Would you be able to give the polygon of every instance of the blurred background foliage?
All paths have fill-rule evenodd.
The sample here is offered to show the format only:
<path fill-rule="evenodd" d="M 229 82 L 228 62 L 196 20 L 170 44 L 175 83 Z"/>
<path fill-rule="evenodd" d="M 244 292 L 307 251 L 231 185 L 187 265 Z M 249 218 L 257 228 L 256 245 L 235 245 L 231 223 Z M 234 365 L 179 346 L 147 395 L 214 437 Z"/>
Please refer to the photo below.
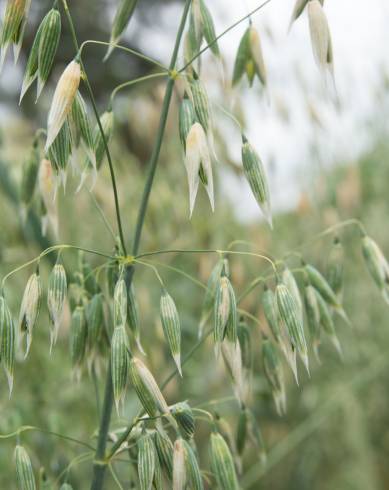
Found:
<path fill-rule="evenodd" d="M 255 447 L 246 448 L 242 480 L 246 488 L 341 490 L 379 490 L 389 487 L 388 457 L 389 441 L 388 343 L 387 308 L 367 273 L 362 261 L 358 231 L 351 226 L 339 232 L 346 250 L 344 305 L 353 327 L 337 321 L 337 329 L 344 352 L 343 363 L 330 345 L 322 345 L 320 366 L 313 358 L 310 378 L 300 369 L 301 382 L 298 388 L 286 366 L 288 405 L 287 415 L 281 418 L 277 416 L 263 371 L 258 326 L 250 321 L 255 368 L 252 407 L 261 428 L 268 452 L 268 464 L 259 465 Z M 339 221 L 357 217 L 363 221 L 370 235 L 389 253 L 389 236 L 387 232 L 389 169 L 387 165 L 388 143 L 373 132 L 371 149 L 356 162 L 340 162 L 332 169 L 307 169 L 310 192 L 302 192 L 297 208 L 276 215 L 273 233 L 260 223 L 242 224 L 236 218 L 229 197 L 218 191 L 216 212 L 211 215 L 205 193 L 201 191 L 194 217 L 188 221 L 186 178 L 177 131 L 177 106 L 173 103 L 161 159 L 148 211 L 142 245 L 143 251 L 167 248 L 224 248 L 235 239 L 253 242 L 253 250 L 265 251 L 278 258 L 308 242 L 302 250 L 305 259 L 324 271 L 333 236 L 312 240 L 321 231 Z M 98 419 L 94 384 L 85 369 L 80 383 L 72 380 L 68 343 L 69 311 L 61 328 L 59 342 L 50 356 L 47 312 L 42 308 L 29 359 L 17 362 L 14 393 L 9 401 L 5 377 L 1 377 L 0 410 L 0 434 L 7 434 L 22 425 L 32 425 L 87 441 L 94 446 Z M 35 130 L 45 118 L 45 103 L 35 106 L 30 98 L 22 107 L 26 117 L 10 124 L 3 118 L 0 160 L 1 182 L 0 204 L 1 208 L 0 276 L 39 254 L 52 238 L 41 237 L 38 220 L 32 213 L 26 226 L 19 219 L 18 198 L 21 166 L 28 153 Z M 154 81 L 126 92 L 117 105 L 114 139 L 111 146 L 118 175 L 120 200 L 127 238 L 130 242 L 144 179 L 144 165 L 149 154 L 158 121 L 163 84 Z M 164 391 L 169 403 L 187 399 L 194 405 L 219 412 L 236 431 L 238 409 L 225 369 L 214 358 L 212 340 L 208 340 L 184 368 L 184 379 L 175 378 Z M 196 342 L 204 291 L 185 277 L 164 266 L 176 267 L 206 283 L 216 257 L 211 255 L 168 255 L 154 260 L 179 310 L 183 331 L 183 353 L 187 353 Z M 78 181 L 70 178 L 66 195 L 59 191 L 60 241 L 109 252 L 113 247 L 112 239 L 86 188 L 75 194 Z M 148 355 L 145 361 L 160 383 L 174 368 L 159 323 L 159 284 L 151 269 L 138 265 L 135 280 L 141 311 L 142 343 Z M 38 432 L 21 434 L 21 439 L 30 451 L 35 469 L 44 467 L 51 487 L 69 462 L 84 451 L 79 445 Z M 91 49 L 86 52 L 87 68 L 102 109 L 114 84 L 148 73 L 149 66 L 116 53 L 102 73 L 100 63 L 102 51 Z M 109 26 L 101 12 L 108 5 L 97 2 L 76 2 L 74 9 L 81 40 L 88 37 L 107 39 Z M 230 257 L 232 282 L 239 295 L 249 282 L 266 270 L 266 264 L 256 259 L 235 255 Z M 93 193 L 110 223 L 116 223 L 107 165 L 104 165 Z M 0 488 L 15 488 L 15 474 L 12 458 L 15 439 L 0 442 Z M 25 283 L 31 270 L 27 269 L 13 276 L 7 283 L 7 298 L 16 318 Z M 92 473 L 89 460 L 70 469 L 69 480 L 77 489 L 87 488 Z M 202 465 L 207 468 L 209 426 L 198 421 L 196 440 Z M 123 427 L 139 408 L 137 400 L 130 388 L 122 417 L 113 416 L 113 428 Z M 242 302 L 242 307 L 261 320 L 260 291 L 258 287 Z M 125 460 L 115 462 L 115 469 L 126 489 L 135 476 L 132 466 Z M 71 56 L 65 27 L 57 68 Z M 150 9 L 156 17 L 161 2 L 144 2 L 142 22 L 148 23 Z M 76 270 L 78 260 L 76 251 L 64 252 L 66 271 Z M 41 273 L 46 290 L 51 263 L 49 258 L 42 261 Z M 106 368 L 101 365 L 96 374 L 101 397 Z M 1 94 L 2 103 L 16 107 L 16 91 L 14 101 L 7 92 Z M 34 11 L 37 21 L 45 10 L 44 1 Z M 102 265 L 101 259 L 87 256 L 93 268 Z M 110 474 L 105 485 L 107 489 L 116 488 Z M 34 30 L 31 26 L 25 46 L 30 45 Z M 240 168 L 232 161 L 229 166 L 236 173 Z M 246 245 L 237 245 L 235 249 L 248 250 Z M 312 144 L 312 162 L 316 152 Z"/>

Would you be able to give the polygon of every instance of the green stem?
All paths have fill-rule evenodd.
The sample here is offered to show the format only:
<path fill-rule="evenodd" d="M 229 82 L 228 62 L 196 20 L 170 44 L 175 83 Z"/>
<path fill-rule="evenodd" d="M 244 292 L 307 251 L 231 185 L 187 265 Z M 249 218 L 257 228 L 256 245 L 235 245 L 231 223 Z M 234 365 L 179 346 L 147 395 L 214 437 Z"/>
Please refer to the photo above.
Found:
<path fill-rule="evenodd" d="M 174 75 L 170 77 L 167 83 L 161 114 L 159 127 L 153 151 L 150 160 L 148 173 L 143 193 L 137 220 L 135 235 L 131 254 L 136 255 L 138 251 L 149 198 L 158 162 L 164 134 L 175 81 Z M 110 420 L 113 402 L 113 392 L 110 368 L 108 368 L 105 393 L 97 447 L 93 468 L 93 477 L 91 486 L 91 490 L 101 490 L 103 487 L 104 478 L 107 465 L 109 458 L 105 458 L 105 453 Z M 181 40 L 192 0 L 186 0 L 184 9 L 178 30 L 169 68 L 170 73 L 175 70 Z M 127 280 L 127 288 L 131 285 L 132 278 L 134 269 L 131 265 L 128 269 Z M 123 441 L 128 437 L 127 433 Z M 112 455 L 115 451 L 110 450 Z"/>
<path fill-rule="evenodd" d="M 117 222 L 121 244 L 122 249 L 124 254 L 127 255 L 121 218 L 118 194 L 115 175 L 112 158 L 109 150 L 105 134 L 102 125 L 93 92 L 82 60 L 80 59 L 82 70 L 84 74 L 84 78 L 93 109 L 101 135 L 105 152 L 107 156 L 112 184 L 115 206 Z M 73 21 L 68 7 L 67 0 L 62 0 L 62 2 L 69 25 L 74 45 L 78 54 L 79 51 L 79 45 Z"/>
<path fill-rule="evenodd" d="M 156 65 L 157 66 L 165 70 L 167 70 L 165 66 L 161 63 L 154 59 L 137 51 L 127 47 L 119 45 L 115 45 L 115 48 L 125 51 L 138 57 L 139 58 Z M 85 40 L 81 45 L 79 51 L 81 56 L 81 54 L 84 48 L 87 44 L 94 44 L 99 45 L 110 46 L 110 43 L 101 41 L 93 40 Z"/>
<path fill-rule="evenodd" d="M 159 73 L 155 73 L 140 77 L 123 83 L 117 86 L 112 92 L 110 98 L 110 105 L 112 106 L 114 98 L 120 90 L 144 81 L 156 78 L 159 78 L 167 75 L 167 72 L 157 72 Z"/>

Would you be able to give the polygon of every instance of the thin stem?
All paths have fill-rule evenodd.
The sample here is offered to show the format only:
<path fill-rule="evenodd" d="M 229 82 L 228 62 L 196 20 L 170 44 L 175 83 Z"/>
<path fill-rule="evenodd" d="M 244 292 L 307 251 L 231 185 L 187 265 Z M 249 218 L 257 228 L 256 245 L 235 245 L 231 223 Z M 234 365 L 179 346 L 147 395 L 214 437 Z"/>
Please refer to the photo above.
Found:
<path fill-rule="evenodd" d="M 155 143 L 149 163 L 149 168 L 138 214 L 132 252 L 133 257 L 138 254 L 141 236 L 150 195 L 159 158 L 161 148 L 174 87 L 175 79 L 174 72 L 182 36 L 191 4 L 191 0 L 186 0 L 185 6 L 183 12 L 177 34 L 169 68 L 171 75 L 167 83 L 161 113 L 159 127 Z M 109 458 L 104 461 L 110 420 L 113 402 L 113 392 L 110 368 L 108 368 L 103 410 L 100 424 L 98 442 L 93 469 L 93 477 L 91 490 L 102 490 L 107 462 Z M 131 285 L 134 270 L 133 266 L 128 267 L 127 288 Z M 125 431 L 123 439 L 121 438 L 117 441 L 121 441 L 115 449 L 116 444 L 114 444 L 110 452 L 111 457 L 115 451 L 127 437 L 130 432 Z"/>
<path fill-rule="evenodd" d="M 146 211 L 150 194 L 154 179 L 156 169 L 158 162 L 164 134 L 175 82 L 175 77 L 172 75 L 169 79 L 166 86 L 166 90 L 162 107 L 159 127 L 156 140 L 149 164 L 149 169 L 147 178 L 138 215 L 134 241 L 132 251 L 133 255 L 137 255 L 139 248 L 141 235 L 144 223 Z M 169 68 L 171 74 L 175 69 L 182 36 L 191 4 L 191 0 L 186 0 L 184 9 L 178 30 Z"/>
<path fill-rule="evenodd" d="M 83 73 L 84 73 L 84 80 L 86 85 L 93 109 L 101 135 L 108 162 L 112 184 L 115 206 L 117 222 L 121 244 L 122 249 L 124 254 L 127 255 L 123 230 L 122 225 L 116 180 L 113 163 L 107 142 L 98 111 L 92 88 L 89 81 L 83 62 L 80 60 Z M 77 52 L 79 52 L 79 45 L 73 21 L 68 7 L 67 0 L 62 0 L 62 2 L 69 25 L 74 45 Z"/>
<path fill-rule="evenodd" d="M 91 450 L 94 450 L 94 447 L 84 442 L 74 438 L 67 436 L 54 432 L 48 430 L 33 426 L 22 426 L 15 431 L 11 433 L 7 434 L 1 434 L 0 439 L 8 439 L 14 437 L 18 437 L 21 433 L 30 431 L 34 431 L 54 436 L 55 437 L 72 442 L 85 447 Z"/>
<path fill-rule="evenodd" d="M 159 273 L 157 268 L 152 264 L 139 260 L 135 260 L 135 262 L 145 266 L 151 268 L 154 272 L 162 287 L 166 287 L 164 285 L 164 283 Z"/>
<path fill-rule="evenodd" d="M 43 251 L 40 255 L 10 271 L 9 273 L 5 275 L 2 281 L 2 287 L 4 287 L 6 281 L 9 277 L 23 269 L 35 263 L 40 261 L 43 257 L 57 250 L 61 251 L 65 249 L 71 249 L 78 250 L 104 257 L 109 259 L 113 259 L 116 257 L 101 252 L 86 248 L 72 245 L 63 244 L 61 245 L 57 245 L 50 247 Z"/>
<path fill-rule="evenodd" d="M 259 258 L 268 261 L 276 273 L 276 266 L 274 261 L 266 255 L 251 252 L 237 251 L 226 250 L 212 249 L 194 249 L 190 250 L 178 249 L 171 249 L 169 250 L 160 250 L 146 253 L 138 255 L 135 258 L 137 259 L 156 255 L 176 253 L 185 254 L 193 254 L 214 253 L 222 255 L 228 254 L 239 255 L 251 256 Z"/>
<path fill-rule="evenodd" d="M 125 51 L 139 58 L 149 62 L 167 71 L 167 69 L 163 64 L 156 60 L 150 57 L 130 48 L 120 45 L 115 45 L 115 48 Z M 110 43 L 101 41 L 93 40 L 85 40 L 81 45 L 79 51 L 79 52 L 81 56 L 83 50 L 86 45 L 91 44 L 99 45 L 110 46 Z"/>
<path fill-rule="evenodd" d="M 183 71 L 205 52 L 210 48 L 221 38 L 236 27 L 241 23 L 247 19 L 250 19 L 252 15 L 253 15 L 267 5 L 272 0 L 267 0 L 253 10 L 230 26 L 217 36 L 188 61 L 179 71 L 180 73 Z"/>
<path fill-rule="evenodd" d="M 112 92 L 110 98 L 110 104 L 112 107 L 113 101 L 118 92 L 123 89 L 129 87 L 138 83 L 152 79 L 159 78 L 167 76 L 167 72 L 157 72 L 159 73 L 155 73 L 144 76 L 125 82 L 117 86 Z"/>
<path fill-rule="evenodd" d="M 242 125 L 236 117 L 229 111 L 225 109 L 222 105 L 218 104 L 216 104 L 217 107 L 238 126 L 241 132 L 242 132 Z"/>
<path fill-rule="evenodd" d="M 152 262 L 158 266 L 158 267 L 162 267 L 177 273 L 181 275 L 203 289 L 208 290 L 207 286 L 193 276 L 180 269 L 158 261 L 154 261 Z M 145 263 L 144 261 L 141 262 Z"/>

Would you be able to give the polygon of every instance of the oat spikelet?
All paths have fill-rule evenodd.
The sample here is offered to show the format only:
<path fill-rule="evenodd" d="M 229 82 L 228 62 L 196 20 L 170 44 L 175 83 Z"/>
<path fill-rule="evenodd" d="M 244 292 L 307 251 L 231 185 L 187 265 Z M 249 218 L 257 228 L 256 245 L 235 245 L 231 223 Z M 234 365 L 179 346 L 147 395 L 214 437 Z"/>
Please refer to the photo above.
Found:
<path fill-rule="evenodd" d="M 26 340 L 25 359 L 29 352 L 32 340 L 33 329 L 36 323 L 39 314 L 42 294 L 41 278 L 40 280 L 39 269 L 33 274 L 32 274 L 28 280 L 23 296 L 20 309 L 19 320 L 19 328 L 22 333 L 26 333 Z"/>
<path fill-rule="evenodd" d="M 18 486 L 20 490 L 36 490 L 36 484 L 32 466 L 31 460 L 27 452 L 23 446 L 17 444 L 14 455 L 15 461 L 16 471 Z"/>
<path fill-rule="evenodd" d="M 184 442 L 182 438 L 178 438 L 174 443 L 173 464 L 173 490 L 185 490 L 187 479 L 187 474 L 185 460 L 185 451 Z"/>
<path fill-rule="evenodd" d="M 325 75 L 329 75 L 333 80 L 333 56 L 331 36 L 327 18 L 319 0 L 312 0 L 307 4 L 308 11 L 309 23 L 312 47 L 315 59 L 320 69 Z"/>
<path fill-rule="evenodd" d="M 66 67 L 58 82 L 51 105 L 48 117 L 47 130 L 47 137 L 45 149 L 47 151 L 55 139 L 63 125 L 72 107 L 72 105 L 78 89 L 81 77 L 81 68 L 80 63 L 76 58 Z"/>

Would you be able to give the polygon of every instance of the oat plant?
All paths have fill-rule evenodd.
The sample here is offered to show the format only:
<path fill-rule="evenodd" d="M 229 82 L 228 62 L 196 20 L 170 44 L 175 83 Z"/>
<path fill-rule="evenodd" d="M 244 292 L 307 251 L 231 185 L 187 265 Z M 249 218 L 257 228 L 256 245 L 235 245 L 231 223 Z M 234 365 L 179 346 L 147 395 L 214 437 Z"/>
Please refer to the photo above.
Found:
<path fill-rule="evenodd" d="M 297 384 L 302 376 L 302 366 L 309 375 L 313 363 L 312 352 L 319 359 L 321 346 L 327 342 L 343 355 L 338 334 L 339 322 L 352 323 L 352 315 L 345 312 L 342 302 L 344 259 L 341 231 L 353 226 L 360 237 L 362 255 L 368 271 L 385 301 L 389 303 L 389 265 L 378 244 L 367 234 L 361 222 L 353 219 L 338 223 L 282 257 L 274 257 L 271 251 L 259 251 L 254 243 L 246 251 L 227 243 L 223 249 L 164 249 L 141 252 L 141 238 L 175 88 L 180 99 L 177 126 L 188 185 L 188 220 L 194 212 L 200 186 L 204 187 L 210 203 L 210 212 L 218 213 L 222 203 L 215 189 L 219 177 L 215 129 L 215 107 L 203 76 L 202 55 L 209 50 L 219 71 L 223 66 L 221 39 L 237 26 L 246 25 L 228 83 L 238 91 L 247 77 L 250 88 L 257 80 L 262 91 L 271 91 L 271 77 L 266 69 L 266 56 L 255 16 L 272 0 L 267 0 L 216 36 L 211 2 L 204 0 L 185 0 L 169 66 L 118 44 L 137 7 L 137 0 L 118 0 L 108 42 L 89 40 L 80 45 L 77 36 L 77 19 L 73 19 L 67 0 L 57 0 L 42 19 L 31 46 L 21 87 L 20 100 L 27 98 L 36 80 L 38 99 L 54 76 L 52 72 L 56 51 L 62 47 L 61 31 L 66 22 L 73 41 L 74 55 L 58 79 L 47 117 L 47 126 L 37 131 L 24 166 L 20 189 L 20 214 L 25 221 L 31 208 L 38 212 L 43 230 L 55 243 L 2 279 L 0 302 L 0 354 L 10 393 L 18 388 L 18 364 L 34 350 L 34 335 L 39 317 L 45 308 L 49 316 L 48 346 L 54 363 L 66 307 L 71 309 L 69 340 L 71 364 L 76 381 L 82 376 L 105 375 L 105 390 L 97 436 L 86 443 L 36 427 L 22 426 L 0 438 L 16 438 L 15 459 L 17 485 L 22 490 L 44 488 L 37 464 L 38 456 L 26 433 L 33 431 L 75 442 L 88 450 L 72 461 L 73 472 L 79 462 L 92 460 L 90 489 L 102 490 L 108 470 L 119 488 L 123 488 L 112 464 L 127 456 L 134 487 L 144 490 L 171 488 L 175 490 L 213 488 L 238 490 L 245 475 L 247 448 L 254 448 L 260 465 L 266 465 L 266 445 L 255 409 L 259 397 L 253 396 L 252 375 L 259 358 L 277 414 L 281 417 L 287 412 L 287 370 L 291 370 Z M 155 78 L 164 78 L 166 82 L 159 123 L 146 173 L 134 234 L 127 235 L 119 201 L 115 164 L 110 149 L 115 117 L 113 101 L 120 89 Z M 79 181 L 79 187 L 87 186 L 91 194 L 102 167 L 108 165 L 116 214 L 117 235 L 110 252 L 91 249 L 78 245 L 56 243 L 59 227 L 58 195 L 60 185 L 65 189 L 70 168 Z M 174 376 L 197 376 L 187 371 L 187 362 L 201 348 L 214 358 L 215 369 L 222 368 L 231 385 L 231 395 L 236 401 L 233 421 L 227 421 L 222 414 L 199 407 L 195 399 L 171 399 L 164 389 Z M 191 334 L 192 348 L 184 350 L 183 308 L 164 279 L 162 270 L 154 259 L 172 254 L 196 257 L 203 254 L 214 258 L 207 285 L 179 268 L 180 281 L 191 280 L 204 289 L 204 300 L 196 305 L 199 329 Z M 99 112 L 82 56 L 87 45 L 107 48 L 106 59 L 120 51 L 143 58 L 159 71 L 113 88 L 109 105 Z M 138 268 L 152 269 L 161 295 L 158 310 L 172 370 L 164 381 L 149 367 L 155 352 L 142 344 L 143 321 L 133 278 Z M 291 25 L 306 13 L 315 59 L 324 77 L 334 78 L 334 52 L 324 4 L 318 0 L 298 0 L 292 14 Z M 241 142 L 242 171 L 265 221 L 272 227 L 271 188 L 267 179 L 266 165 L 240 124 L 236 134 Z M 2 65 L 12 44 L 17 58 L 29 17 L 30 0 L 8 0 L 3 20 L 0 61 Z M 314 241 L 333 236 L 327 271 L 307 262 L 304 251 Z M 21 303 L 19 315 L 9 308 L 7 278 L 25 269 L 31 273 L 24 290 L 20 292 Z M 237 284 L 229 266 L 245 258 L 256 276 L 243 287 Z M 264 316 L 241 308 L 243 300 L 255 289 Z M 132 420 L 126 412 L 125 399 L 129 392 L 138 398 L 141 409 Z M 208 437 L 208 455 L 199 454 L 195 441 L 201 424 Z M 51 488 L 72 489 L 65 473 L 49 475 L 53 482 Z M 70 271 L 66 264 L 68 254 L 78 254 L 78 266 Z M 50 257 L 53 263 L 49 277 L 41 276 L 41 267 Z M 126 426 L 115 430 L 110 421 L 116 416 L 126 420 Z M 93 270 L 88 258 L 95 255 L 102 264 Z M 261 347 L 253 341 L 254 334 L 261 336 Z"/>

